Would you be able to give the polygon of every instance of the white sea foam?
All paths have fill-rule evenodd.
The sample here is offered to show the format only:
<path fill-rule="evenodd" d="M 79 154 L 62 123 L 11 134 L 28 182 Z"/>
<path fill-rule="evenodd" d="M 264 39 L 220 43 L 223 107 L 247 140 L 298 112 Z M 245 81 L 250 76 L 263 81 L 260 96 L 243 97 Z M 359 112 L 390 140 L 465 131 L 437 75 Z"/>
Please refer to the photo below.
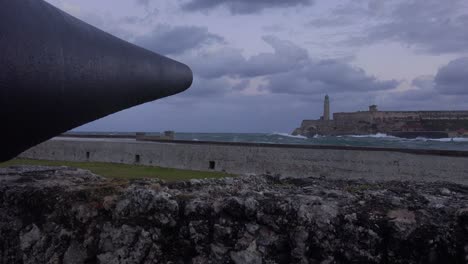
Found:
<path fill-rule="evenodd" d="M 274 135 L 286 137 L 301 139 L 307 139 L 307 137 L 299 135 L 293 135 L 285 133 L 280 133 L 276 132 L 269 135 Z"/>
<path fill-rule="evenodd" d="M 382 133 L 376 133 L 378 134 L 362 135 L 351 135 L 348 137 L 361 138 L 378 138 L 397 139 L 403 141 L 420 141 L 425 142 L 429 141 L 446 142 L 468 142 L 468 138 L 454 137 L 456 138 L 440 138 L 436 139 L 430 138 L 421 137 L 417 137 L 413 139 L 402 138 L 389 135 Z"/>
<path fill-rule="evenodd" d="M 431 139 L 425 139 L 429 141 L 448 142 L 468 142 L 468 138 L 462 138 L 457 137 L 453 138 L 447 138 Z"/>
<path fill-rule="evenodd" d="M 378 134 L 361 135 L 350 135 L 350 137 L 359 138 L 396 138 L 398 137 L 388 135 L 384 133 L 376 133 Z"/>

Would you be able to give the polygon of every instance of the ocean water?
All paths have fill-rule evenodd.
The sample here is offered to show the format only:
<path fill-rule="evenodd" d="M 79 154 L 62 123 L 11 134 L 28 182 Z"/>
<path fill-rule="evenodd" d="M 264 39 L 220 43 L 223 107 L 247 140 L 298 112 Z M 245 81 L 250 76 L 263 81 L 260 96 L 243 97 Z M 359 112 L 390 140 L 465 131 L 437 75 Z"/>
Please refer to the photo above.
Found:
<path fill-rule="evenodd" d="M 176 133 L 174 138 L 178 140 L 209 141 L 226 142 L 239 142 L 285 144 L 329 145 L 348 146 L 382 147 L 397 148 L 424 149 L 453 150 L 461 150 L 468 151 L 468 138 L 453 138 L 431 139 L 424 138 L 406 139 L 386 135 L 386 134 L 365 135 L 343 136 L 316 136 L 312 138 L 308 138 L 301 136 L 294 136 L 284 133 Z M 133 135 L 136 133 L 114 132 L 73 132 L 71 133 L 90 134 L 129 135 Z M 149 135 L 159 135 L 159 133 L 148 132 Z"/>

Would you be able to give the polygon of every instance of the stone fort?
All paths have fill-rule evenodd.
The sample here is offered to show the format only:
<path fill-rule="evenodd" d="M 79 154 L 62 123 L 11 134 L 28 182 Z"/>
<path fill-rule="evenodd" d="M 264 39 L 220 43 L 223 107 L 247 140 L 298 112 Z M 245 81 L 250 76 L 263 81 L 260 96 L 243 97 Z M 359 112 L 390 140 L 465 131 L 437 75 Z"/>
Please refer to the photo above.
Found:
<path fill-rule="evenodd" d="M 411 138 L 420 136 L 421 137 L 438 138 L 460 136 L 468 136 L 468 111 L 379 111 L 377 105 L 370 105 L 368 111 L 348 112 L 343 112 L 333 113 L 333 119 L 330 119 L 330 100 L 327 94 L 324 100 L 324 107 L 323 116 L 318 120 L 303 120 L 301 126 L 293 131 L 293 135 L 301 135 L 311 137 L 318 135 L 360 135 L 381 133 L 385 133 L 391 135 Z"/>

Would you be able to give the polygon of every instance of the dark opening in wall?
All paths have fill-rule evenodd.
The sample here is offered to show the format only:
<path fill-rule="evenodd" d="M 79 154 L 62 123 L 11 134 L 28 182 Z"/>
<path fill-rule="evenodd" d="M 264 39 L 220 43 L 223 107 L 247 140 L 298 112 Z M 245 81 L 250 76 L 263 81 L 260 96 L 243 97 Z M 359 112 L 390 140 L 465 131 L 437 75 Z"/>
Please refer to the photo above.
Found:
<path fill-rule="evenodd" d="M 209 169 L 210 169 L 214 170 L 215 168 L 215 161 L 209 161 Z"/>
<path fill-rule="evenodd" d="M 86 152 L 86 159 L 89 159 L 90 157 L 90 152 Z"/>
<path fill-rule="evenodd" d="M 135 155 L 135 163 L 140 163 L 140 155 L 136 154 L 138 155 Z"/>

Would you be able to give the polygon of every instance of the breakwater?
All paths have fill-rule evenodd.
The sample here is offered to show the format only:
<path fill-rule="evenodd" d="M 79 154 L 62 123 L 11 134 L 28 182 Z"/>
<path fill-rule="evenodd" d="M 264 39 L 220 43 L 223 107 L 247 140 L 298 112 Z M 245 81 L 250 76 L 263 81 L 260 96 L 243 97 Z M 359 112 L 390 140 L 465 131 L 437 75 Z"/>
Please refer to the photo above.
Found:
<path fill-rule="evenodd" d="M 296 145 L 246 143 L 201 142 L 191 141 L 168 141 L 140 142 L 129 139 L 93 139 L 57 138 L 41 144 L 21 154 L 22 158 L 53 160 L 106 162 L 155 166 L 183 169 L 224 171 L 228 173 L 241 174 L 264 174 L 279 175 L 287 177 L 310 177 L 332 179 L 365 179 L 371 181 L 389 181 L 394 180 L 425 181 L 429 182 L 444 181 L 468 185 L 468 151 L 422 150 L 356 147 L 330 146 Z"/>

